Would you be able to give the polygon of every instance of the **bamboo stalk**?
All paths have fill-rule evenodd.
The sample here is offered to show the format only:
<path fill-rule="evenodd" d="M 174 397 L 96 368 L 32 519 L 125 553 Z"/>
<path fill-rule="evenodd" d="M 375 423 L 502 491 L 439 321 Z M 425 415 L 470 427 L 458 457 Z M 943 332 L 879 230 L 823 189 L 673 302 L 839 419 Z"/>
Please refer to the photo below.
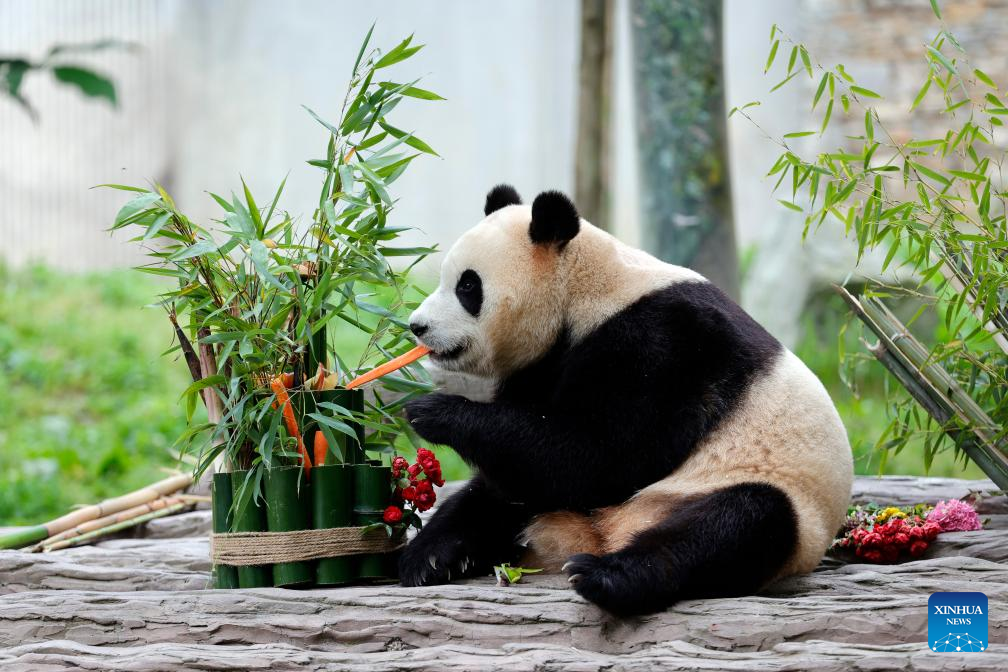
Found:
<path fill-rule="evenodd" d="M 973 437 L 949 422 L 955 415 L 955 411 L 944 403 L 930 386 L 915 377 L 915 372 L 906 368 L 899 357 L 892 354 L 881 341 L 873 346 L 868 344 L 868 349 L 897 379 L 920 405 L 941 425 L 943 429 L 984 472 L 1002 489 L 1008 488 L 1008 475 L 995 461 L 991 460 L 987 451 Z"/>
<path fill-rule="evenodd" d="M 142 524 L 151 520 L 173 514 L 191 505 L 184 502 L 179 503 L 132 518 L 95 530 L 45 546 L 42 551 L 49 552 L 82 544 L 94 539 Z"/>
<path fill-rule="evenodd" d="M 86 522 L 52 536 L 47 539 L 42 543 L 36 545 L 30 550 L 38 551 L 51 544 L 120 522 L 131 519 L 144 514 L 183 502 L 181 497 L 164 497 L 125 510 Z"/>
<path fill-rule="evenodd" d="M 889 330 L 894 345 L 931 384 L 949 399 L 957 413 L 979 438 L 1000 454 L 1008 470 L 1008 457 L 1003 456 L 1003 447 L 998 441 L 999 426 L 973 399 L 944 368 L 930 360 L 930 353 L 887 308 L 880 300 L 868 297 L 863 305 L 867 313 L 883 328 Z"/>
<path fill-rule="evenodd" d="M 988 428 L 994 424 L 943 368 L 927 361 L 927 351 L 884 306 L 867 306 L 841 287 L 833 286 L 858 317 L 879 338 L 879 344 L 868 349 L 897 379 L 911 395 L 943 428 L 978 466 L 1002 489 L 1008 489 L 1008 459 L 970 417 L 977 411 L 986 420 Z M 970 431 L 970 436 L 963 436 L 963 430 L 948 424 L 953 417 L 959 418 Z M 964 394 L 972 408 L 967 413 L 958 402 Z"/>
<path fill-rule="evenodd" d="M 106 500 L 98 504 L 86 506 L 46 523 L 0 537 L 0 549 L 9 548 L 19 548 L 43 540 L 89 521 L 147 503 L 166 495 L 172 494 L 189 486 L 194 482 L 191 474 L 180 474 L 155 483 L 127 494 Z"/>

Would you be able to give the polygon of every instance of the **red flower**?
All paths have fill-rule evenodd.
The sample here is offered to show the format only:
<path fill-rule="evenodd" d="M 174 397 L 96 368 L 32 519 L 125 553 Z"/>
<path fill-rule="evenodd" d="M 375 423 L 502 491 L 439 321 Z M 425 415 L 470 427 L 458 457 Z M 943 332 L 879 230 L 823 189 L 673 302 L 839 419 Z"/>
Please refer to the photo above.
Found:
<path fill-rule="evenodd" d="M 431 481 L 427 480 L 419 481 L 416 487 L 416 495 L 414 501 L 418 510 L 422 512 L 431 508 L 435 502 L 436 498 Z"/>
<path fill-rule="evenodd" d="M 909 550 L 912 557 L 917 557 L 924 553 L 927 549 L 929 545 L 928 542 L 919 540 L 914 542 L 910 545 Z"/>
<path fill-rule="evenodd" d="M 408 476 L 409 474 L 410 479 L 416 479 L 420 473 L 422 469 L 421 465 L 417 464 L 412 464 L 414 465 L 409 466 L 407 470 Z"/>
<path fill-rule="evenodd" d="M 432 482 L 435 486 L 439 487 L 443 486 L 445 482 L 443 478 L 440 466 L 435 470 L 427 472 L 427 476 L 428 480 Z"/>
<path fill-rule="evenodd" d="M 405 458 L 401 456 L 396 456 L 392 462 L 392 466 L 393 476 L 397 478 L 401 477 L 402 470 L 408 468 L 409 464 Z"/>
<path fill-rule="evenodd" d="M 409 502 L 413 502 L 416 497 L 417 488 L 411 485 L 403 489 L 401 493 L 404 500 Z"/>
<path fill-rule="evenodd" d="M 385 509 L 383 516 L 383 519 L 386 524 L 393 525 L 398 523 L 402 520 L 403 512 L 399 507 L 395 506 L 390 506 Z"/>

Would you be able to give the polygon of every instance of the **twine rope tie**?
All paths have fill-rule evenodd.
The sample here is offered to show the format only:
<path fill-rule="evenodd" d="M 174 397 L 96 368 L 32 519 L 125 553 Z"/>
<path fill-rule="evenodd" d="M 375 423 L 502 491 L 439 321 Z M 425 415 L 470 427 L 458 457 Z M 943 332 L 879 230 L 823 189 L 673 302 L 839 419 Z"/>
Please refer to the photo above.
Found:
<path fill-rule="evenodd" d="M 342 527 L 336 528 L 301 530 L 281 532 L 254 532 L 214 533 L 210 535 L 210 553 L 212 563 L 216 565 L 249 566 L 295 562 L 356 555 L 391 552 L 405 545 L 405 540 L 401 538 L 390 538 L 383 529 L 368 529 L 364 527 Z"/>

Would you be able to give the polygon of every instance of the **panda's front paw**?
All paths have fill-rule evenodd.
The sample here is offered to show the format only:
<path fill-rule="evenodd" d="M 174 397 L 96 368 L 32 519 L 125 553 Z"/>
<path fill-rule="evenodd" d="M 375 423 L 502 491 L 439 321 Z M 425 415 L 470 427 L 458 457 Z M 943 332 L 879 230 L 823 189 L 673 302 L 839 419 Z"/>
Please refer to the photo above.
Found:
<path fill-rule="evenodd" d="M 405 406 L 406 418 L 417 433 L 426 440 L 436 444 L 453 445 L 453 430 L 459 418 L 458 411 L 460 407 L 466 400 L 461 396 L 438 393 L 432 393 L 409 402 Z"/>
<path fill-rule="evenodd" d="M 401 585 L 409 587 L 415 586 L 436 585 L 447 583 L 453 579 L 457 579 L 483 572 L 484 568 L 478 564 L 468 546 L 461 538 L 439 538 L 434 542 L 428 543 L 421 535 L 405 548 L 399 560 L 399 577 Z"/>

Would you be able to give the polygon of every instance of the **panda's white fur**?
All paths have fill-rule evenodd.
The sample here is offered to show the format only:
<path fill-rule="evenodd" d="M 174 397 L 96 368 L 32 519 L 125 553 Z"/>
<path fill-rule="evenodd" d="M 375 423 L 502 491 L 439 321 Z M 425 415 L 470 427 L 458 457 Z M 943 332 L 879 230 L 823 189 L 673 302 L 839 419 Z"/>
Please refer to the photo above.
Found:
<path fill-rule="evenodd" d="M 497 383 L 543 355 L 562 329 L 567 329 L 574 345 L 639 298 L 678 283 L 707 281 L 694 271 L 660 261 L 646 253 L 629 247 L 585 221 L 560 254 L 529 239 L 532 210 L 528 205 L 509 205 L 496 210 L 458 240 L 443 260 L 440 286 L 411 317 L 429 327 L 421 340 L 439 353 L 466 346 L 463 356 L 440 363 L 436 356 L 437 376 L 447 389 L 481 402 L 490 399 Z M 586 514 L 561 511 L 537 515 L 523 534 L 532 556 L 525 561 L 557 570 L 576 553 L 604 554 L 620 550 L 677 504 L 737 483 L 768 483 L 786 493 L 797 516 L 797 541 L 794 551 L 777 575 L 812 571 L 842 522 L 852 486 L 852 457 L 845 429 L 827 392 L 813 373 L 792 353 L 783 348 L 773 363 L 752 382 L 731 414 L 698 443 L 684 463 L 625 502 Z M 475 268 L 483 279 L 483 304 L 478 319 L 461 307 L 453 291 L 464 270 Z"/>

